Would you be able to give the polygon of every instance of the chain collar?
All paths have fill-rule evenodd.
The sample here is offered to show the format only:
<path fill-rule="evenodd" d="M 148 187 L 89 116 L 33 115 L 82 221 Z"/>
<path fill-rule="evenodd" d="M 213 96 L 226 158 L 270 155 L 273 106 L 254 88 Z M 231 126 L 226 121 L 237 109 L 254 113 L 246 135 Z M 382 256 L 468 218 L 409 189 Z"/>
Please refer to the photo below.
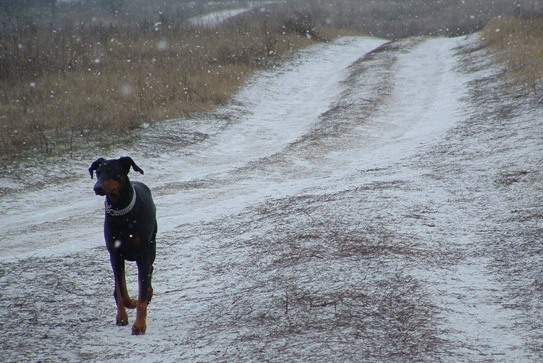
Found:
<path fill-rule="evenodd" d="M 136 201 L 136 192 L 133 186 L 132 185 L 133 192 L 133 196 L 131 201 L 128 206 L 122 209 L 113 209 L 113 208 L 107 201 L 106 199 L 105 203 L 105 212 L 110 215 L 116 217 L 125 215 L 132 211 Z"/>

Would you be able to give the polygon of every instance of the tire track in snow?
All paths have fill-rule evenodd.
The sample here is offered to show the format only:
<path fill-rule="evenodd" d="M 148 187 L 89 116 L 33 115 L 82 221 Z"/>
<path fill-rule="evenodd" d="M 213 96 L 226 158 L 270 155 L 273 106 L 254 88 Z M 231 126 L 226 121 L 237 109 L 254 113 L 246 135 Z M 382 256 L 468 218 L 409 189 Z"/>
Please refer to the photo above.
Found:
<path fill-rule="evenodd" d="M 466 84 L 473 75 L 466 78 L 459 68 L 458 60 L 455 56 L 455 40 L 427 39 L 406 54 L 398 55 L 392 90 L 389 97 L 365 125 L 368 131 L 384 130 L 386 137 L 373 144 L 375 149 L 365 155 L 386 171 L 389 177 L 405 181 L 419 191 L 396 196 L 401 206 L 398 211 L 390 210 L 395 216 L 389 217 L 390 223 L 398 225 L 398 233 L 414 228 L 401 217 L 408 216 L 422 223 L 411 232 L 431 248 L 445 248 L 441 244 L 446 244 L 451 253 L 464 256 L 454 265 L 448 266 L 449 261 L 443 261 L 446 267 L 436 269 L 426 265 L 412 267 L 415 275 L 425 281 L 443 318 L 441 327 L 448 331 L 443 336 L 462 360 L 473 361 L 483 360 L 529 362 L 535 359 L 527 350 L 523 332 L 518 327 L 520 311 L 505 307 L 510 298 L 492 268 L 492 253 L 486 253 L 489 223 L 496 223 L 483 212 L 487 208 L 485 203 L 500 204 L 491 187 L 484 193 L 474 193 L 485 184 L 478 184 L 485 173 L 492 173 L 493 167 L 507 161 L 507 157 L 495 160 L 495 164 L 444 154 L 435 154 L 436 150 L 446 150 L 450 142 L 462 142 L 467 150 L 480 139 L 488 137 L 484 133 L 464 135 L 454 132 L 456 125 L 466 122 L 466 110 L 470 110 L 470 104 L 466 102 L 467 90 Z M 456 176 L 457 169 L 448 170 L 444 165 L 459 163 L 463 160 L 467 169 L 475 162 L 471 170 L 472 179 Z M 413 214 L 412 210 L 422 210 L 427 212 Z M 388 152 L 386 148 L 393 148 L 394 152 Z"/>
<path fill-rule="evenodd" d="M 170 155 L 167 161 L 159 159 L 153 161 L 163 178 L 154 187 L 164 190 L 164 198 L 159 194 L 158 201 L 167 209 L 171 210 L 180 202 L 191 211 L 183 215 L 176 213 L 159 217 L 168 228 L 175 228 L 178 221 L 188 222 L 212 218 L 234 212 L 233 207 L 238 211 L 240 206 L 246 206 L 257 200 L 283 192 L 275 187 L 277 180 L 268 182 L 259 174 L 247 174 L 241 170 L 247 166 L 280 152 L 308 132 L 321 116 L 340 96 L 345 86 L 341 83 L 348 75 L 346 68 L 358 59 L 385 42 L 379 39 L 365 38 L 345 38 L 330 44 L 312 47 L 299 53 L 294 60 L 276 70 L 262 73 L 256 77 L 235 97 L 232 108 L 222 109 L 216 117 L 227 117 L 229 125 L 187 154 L 178 162 L 173 162 Z M 176 193 L 177 188 L 193 184 L 199 185 L 196 189 L 186 188 L 181 201 L 169 198 L 170 193 Z M 254 177 L 261 179 L 258 183 L 253 183 Z M 290 190 L 301 187 L 292 184 Z M 180 181 L 179 170 L 183 171 Z M 208 202 L 202 204 L 202 197 Z M 237 193 L 243 189 L 243 194 Z"/>

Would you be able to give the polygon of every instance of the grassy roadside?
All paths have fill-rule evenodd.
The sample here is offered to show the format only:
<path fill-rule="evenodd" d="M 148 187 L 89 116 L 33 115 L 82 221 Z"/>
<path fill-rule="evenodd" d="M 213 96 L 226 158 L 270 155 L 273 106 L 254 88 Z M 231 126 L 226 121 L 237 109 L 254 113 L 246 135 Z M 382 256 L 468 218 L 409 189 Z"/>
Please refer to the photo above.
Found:
<path fill-rule="evenodd" d="M 53 29 L 45 27 L 3 36 L 0 40 L 0 66 L 0 162 L 27 153 L 60 153 L 83 147 L 85 143 L 107 138 L 137 127 L 144 123 L 185 116 L 224 104 L 250 74 L 277 61 L 286 54 L 321 40 L 305 35 L 302 28 L 286 27 L 286 19 L 272 19 L 276 14 L 255 12 L 254 14 L 227 22 L 217 28 L 201 28 L 179 23 L 163 15 L 159 22 L 127 25 L 81 24 L 76 27 Z"/>
<path fill-rule="evenodd" d="M 482 31 L 482 38 L 485 45 L 495 50 L 498 60 L 506 64 L 508 71 L 508 75 L 516 82 L 526 87 L 536 93 L 543 93 L 543 17 L 525 18 L 510 16 L 506 17 L 499 17 L 490 21 Z"/>

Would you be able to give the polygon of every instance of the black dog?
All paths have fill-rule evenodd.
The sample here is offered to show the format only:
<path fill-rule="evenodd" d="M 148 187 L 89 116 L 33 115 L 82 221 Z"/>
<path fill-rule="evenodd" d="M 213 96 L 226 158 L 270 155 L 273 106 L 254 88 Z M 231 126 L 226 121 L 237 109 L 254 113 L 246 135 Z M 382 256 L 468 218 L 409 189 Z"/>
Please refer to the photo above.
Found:
<path fill-rule="evenodd" d="M 149 188 L 145 184 L 138 182 L 130 182 L 128 175 L 130 168 L 143 174 L 143 170 L 137 166 L 130 157 L 122 157 L 117 160 L 107 160 L 100 158 L 91 164 L 89 171 L 92 179 L 95 170 L 98 179 L 93 189 L 97 195 L 105 196 L 105 214 L 104 235 L 112 266 L 115 280 L 115 286 L 114 295 L 117 306 L 116 324 L 124 326 L 128 324 L 128 318 L 125 308 L 133 309 L 137 307 L 136 319 L 132 327 L 132 335 L 145 334 L 146 324 L 147 306 L 151 300 L 153 293 L 151 280 L 156 251 L 155 239 L 157 231 L 156 210 Z M 138 269 L 139 294 L 137 301 L 130 299 L 127 290 L 125 276 L 125 260 L 136 261 Z"/>

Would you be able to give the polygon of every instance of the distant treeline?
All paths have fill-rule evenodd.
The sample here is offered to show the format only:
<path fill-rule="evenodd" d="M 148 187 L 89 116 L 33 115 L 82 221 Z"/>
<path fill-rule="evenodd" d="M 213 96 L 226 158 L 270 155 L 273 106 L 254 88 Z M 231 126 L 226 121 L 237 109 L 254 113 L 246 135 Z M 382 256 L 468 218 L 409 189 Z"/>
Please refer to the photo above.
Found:
<path fill-rule="evenodd" d="M 381 37 L 396 38 L 414 35 L 459 35 L 481 30 L 492 18 L 502 15 L 513 15 L 525 18 L 540 17 L 543 13 L 543 1 L 537 0 L 469 0 L 399 0 L 385 1 L 363 0 L 288 0 L 275 2 L 272 6 L 269 1 L 261 1 L 264 7 L 276 6 L 294 12 L 310 14 L 316 25 L 357 29 Z M 192 16 L 221 9 L 246 7 L 250 4 L 254 5 L 258 1 L 227 0 L 219 1 L 159 0 L 85 0 L 68 2 L 57 0 L 0 0 L 0 24 L 4 32 L 38 27 L 43 25 L 64 26 L 68 23 L 95 22 L 125 26 L 131 24 L 155 20 L 160 14 L 165 14 L 178 23 Z"/>
<path fill-rule="evenodd" d="M 36 9 L 47 8 L 51 10 L 51 15 L 56 16 L 56 8 L 59 1 L 57 0 L 0 0 L 0 10 L 4 15 L 13 16 L 22 15 Z M 101 7 L 113 11 L 119 10 L 124 4 L 125 0 L 85 0 L 80 2 L 83 3 L 87 6 L 96 7 Z"/>
<path fill-rule="evenodd" d="M 68 22 L 75 23 L 93 20 L 105 23 L 130 23 L 137 22 L 154 17 L 161 12 L 182 19 L 199 14 L 227 7 L 237 7 L 246 5 L 246 1 L 215 1 L 211 2 L 203 1 L 175 0 L 78 0 L 71 1 L 49 0 L 0 0 L 0 22 L 5 29 L 21 28 L 22 22 L 27 26 L 30 22 L 33 26 L 52 25 L 62 25 Z"/>

